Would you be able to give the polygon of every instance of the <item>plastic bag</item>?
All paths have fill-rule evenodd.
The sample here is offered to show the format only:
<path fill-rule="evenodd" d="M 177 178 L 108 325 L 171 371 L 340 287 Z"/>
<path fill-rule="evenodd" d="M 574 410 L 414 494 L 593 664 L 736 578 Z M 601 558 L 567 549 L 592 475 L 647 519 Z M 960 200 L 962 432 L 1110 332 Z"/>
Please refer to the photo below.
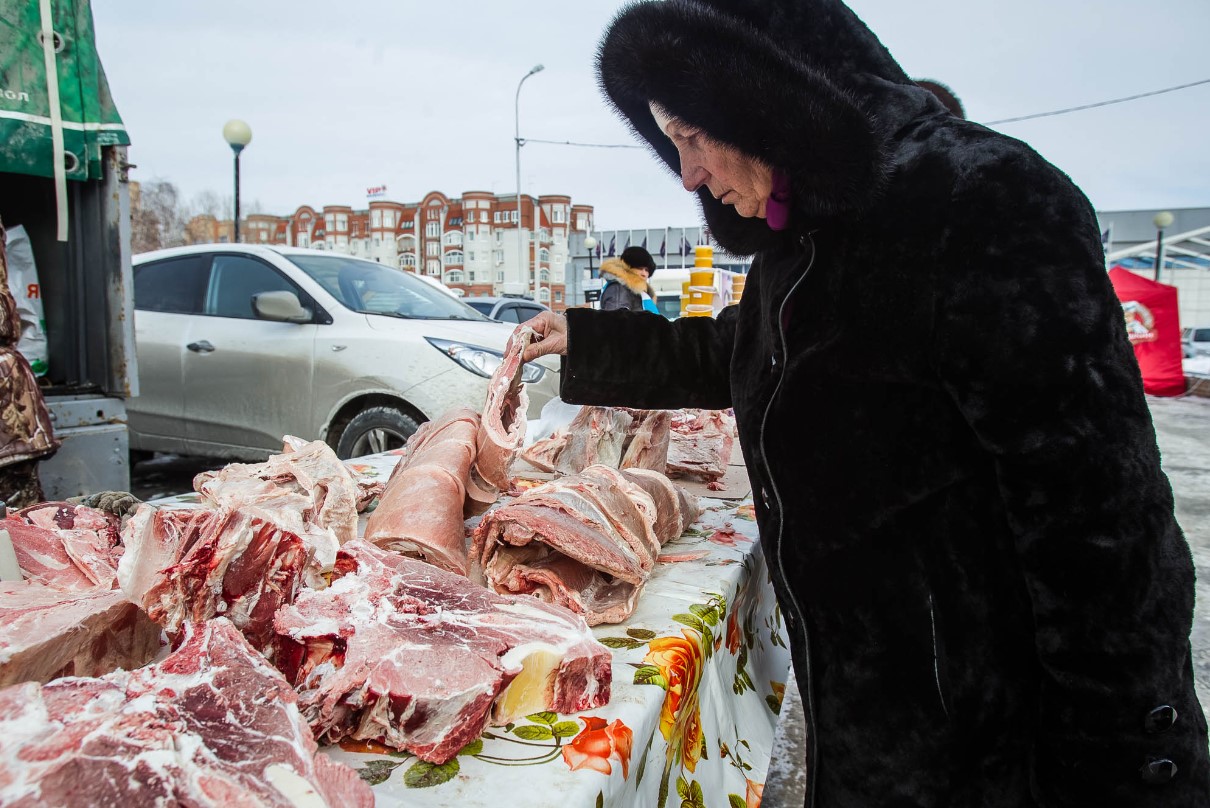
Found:
<path fill-rule="evenodd" d="M 48 345 L 40 286 L 31 244 L 24 228 L 19 225 L 7 230 L 7 267 L 9 288 L 16 303 L 18 315 L 21 322 L 21 336 L 16 347 L 29 363 L 35 377 L 45 376 L 48 370 Z"/>
<path fill-rule="evenodd" d="M 524 444 L 526 449 L 537 441 L 548 437 L 558 429 L 568 426 L 580 411 L 581 406 L 565 403 L 557 396 L 548 401 L 542 408 L 539 419 L 528 421 Z"/>

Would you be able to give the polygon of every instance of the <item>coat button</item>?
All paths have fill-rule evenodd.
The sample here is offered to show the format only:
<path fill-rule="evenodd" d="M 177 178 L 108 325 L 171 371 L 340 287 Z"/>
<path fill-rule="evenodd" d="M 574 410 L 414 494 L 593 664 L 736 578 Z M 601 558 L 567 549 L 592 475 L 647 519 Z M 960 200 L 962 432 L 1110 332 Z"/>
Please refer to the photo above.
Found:
<path fill-rule="evenodd" d="M 1171 781 L 1177 773 L 1177 766 L 1172 760 L 1164 758 L 1150 761 L 1140 769 L 1140 776 L 1144 783 L 1155 785 L 1162 785 Z"/>
<path fill-rule="evenodd" d="M 1165 732 L 1173 726 L 1177 718 L 1176 710 L 1172 707 L 1168 705 L 1163 705 L 1150 711 L 1147 715 L 1144 721 L 1144 728 L 1147 733 L 1154 734 Z"/>

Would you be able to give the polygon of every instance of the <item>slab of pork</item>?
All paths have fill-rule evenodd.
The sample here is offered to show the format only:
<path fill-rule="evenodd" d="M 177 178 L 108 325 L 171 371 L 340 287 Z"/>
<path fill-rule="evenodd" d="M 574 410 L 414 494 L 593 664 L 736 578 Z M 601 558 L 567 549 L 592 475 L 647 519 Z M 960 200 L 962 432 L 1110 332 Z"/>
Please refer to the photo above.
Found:
<path fill-rule="evenodd" d="M 640 592 L 654 566 L 661 544 L 679 533 L 697 515 L 681 513 L 688 501 L 652 476 L 659 472 L 622 471 L 599 465 L 590 467 L 577 475 L 561 478 L 530 489 L 514 500 L 487 514 L 474 532 L 472 548 L 473 576 L 497 592 L 532 595 L 543 601 L 557 603 L 583 616 L 590 625 L 621 622 L 632 613 Z"/>
<path fill-rule="evenodd" d="M 453 408 L 435 421 L 426 422 L 409 440 L 405 454 L 391 474 L 378 506 L 368 517 L 364 538 L 382 547 L 420 558 L 445 570 L 464 575 L 468 572 L 464 513 L 475 509 L 469 504 L 467 487 L 470 470 L 476 454 L 476 439 L 480 425 L 480 415 L 469 408 Z"/>
<path fill-rule="evenodd" d="M 667 474 L 671 477 L 691 477 L 709 481 L 719 480 L 725 473 L 731 457 L 736 432 L 733 418 L 722 411 L 706 410 L 683 410 L 673 414 L 667 461 Z"/>
<path fill-rule="evenodd" d="M 308 591 L 277 614 L 274 661 L 299 691 L 301 708 L 317 737 L 330 743 L 345 738 L 375 740 L 438 764 L 447 761 L 491 723 L 502 724 L 544 709 L 568 714 L 608 703 L 611 678 L 610 653 L 594 640 L 583 620 L 563 609 L 528 598 L 502 596 L 435 567 L 356 541 L 342 548 L 331 587 L 322 591 Z"/>
<path fill-rule="evenodd" d="M 0 687 L 25 681 L 48 682 L 62 676 L 98 676 L 119 668 L 138 668 L 150 661 L 160 649 L 160 628 L 118 590 L 97 588 L 86 591 L 62 592 L 29 581 L 19 582 L 0 582 Z"/>
<path fill-rule="evenodd" d="M 287 682 L 223 619 L 190 628 L 180 647 L 162 662 L 133 672 L 115 672 L 100 678 L 65 678 L 46 685 L 29 682 L 0 690 L 0 804 L 14 808 L 42 806 L 261 806 L 281 808 L 354 806 L 368 808 L 374 804 L 372 793 L 352 769 L 316 754 L 317 747 L 297 708 L 297 698 Z"/>

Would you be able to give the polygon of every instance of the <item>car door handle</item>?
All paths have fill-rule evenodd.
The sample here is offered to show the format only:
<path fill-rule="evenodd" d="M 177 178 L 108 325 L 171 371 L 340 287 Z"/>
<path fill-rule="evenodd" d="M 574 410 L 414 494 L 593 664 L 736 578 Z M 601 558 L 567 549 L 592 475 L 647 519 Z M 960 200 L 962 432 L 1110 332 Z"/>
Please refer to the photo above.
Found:
<path fill-rule="evenodd" d="M 199 353 L 206 353 L 213 352 L 215 349 L 213 345 L 207 340 L 201 340 L 201 341 L 190 343 L 186 346 L 188 350 Z"/>

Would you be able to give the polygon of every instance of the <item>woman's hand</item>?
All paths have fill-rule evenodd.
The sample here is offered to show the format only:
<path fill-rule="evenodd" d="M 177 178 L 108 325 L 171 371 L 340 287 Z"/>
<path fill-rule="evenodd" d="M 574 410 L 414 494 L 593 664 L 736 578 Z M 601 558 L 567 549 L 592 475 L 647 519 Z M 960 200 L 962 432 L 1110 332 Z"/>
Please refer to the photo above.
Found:
<path fill-rule="evenodd" d="M 550 354 L 565 355 L 567 350 L 567 321 L 564 315 L 548 311 L 542 313 L 526 322 L 517 328 L 532 328 L 536 333 L 535 341 L 526 348 L 522 357 L 525 362 L 531 361 L 541 356 Z"/>

